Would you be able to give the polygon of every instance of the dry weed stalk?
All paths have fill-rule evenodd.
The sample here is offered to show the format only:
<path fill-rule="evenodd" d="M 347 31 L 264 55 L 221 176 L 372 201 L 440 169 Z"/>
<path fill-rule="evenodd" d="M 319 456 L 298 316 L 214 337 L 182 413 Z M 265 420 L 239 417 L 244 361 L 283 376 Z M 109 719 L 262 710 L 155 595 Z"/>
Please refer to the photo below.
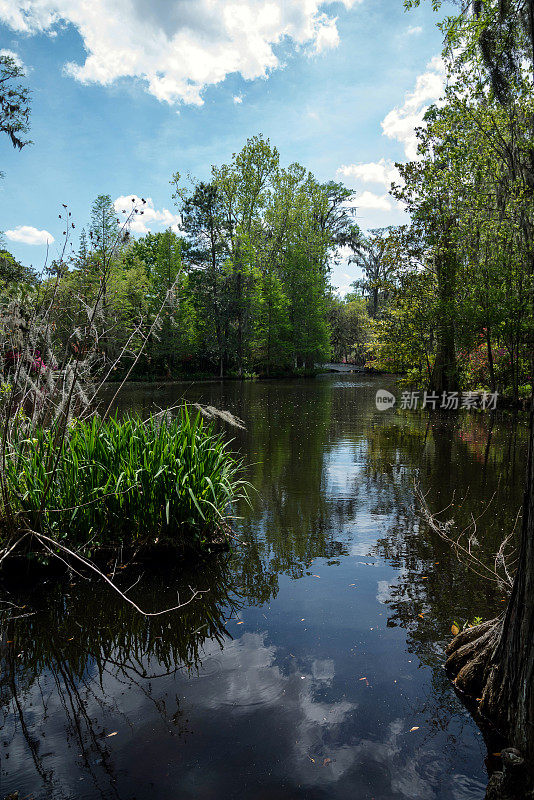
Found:
<path fill-rule="evenodd" d="M 503 541 L 489 564 L 476 552 L 479 545 L 477 538 L 477 523 L 489 508 L 495 497 L 495 493 L 491 497 L 483 511 L 477 517 L 471 516 L 471 523 L 459 531 L 453 518 L 443 519 L 442 516 L 451 506 L 453 502 L 436 514 L 431 512 L 426 501 L 426 496 L 423 492 L 419 483 L 414 478 L 414 493 L 421 517 L 430 529 L 435 533 L 453 549 L 459 561 L 465 564 L 472 572 L 496 585 L 501 590 L 511 591 L 513 583 L 513 572 L 517 562 L 513 541 L 514 534 L 522 511 L 518 511 L 513 528 Z"/>

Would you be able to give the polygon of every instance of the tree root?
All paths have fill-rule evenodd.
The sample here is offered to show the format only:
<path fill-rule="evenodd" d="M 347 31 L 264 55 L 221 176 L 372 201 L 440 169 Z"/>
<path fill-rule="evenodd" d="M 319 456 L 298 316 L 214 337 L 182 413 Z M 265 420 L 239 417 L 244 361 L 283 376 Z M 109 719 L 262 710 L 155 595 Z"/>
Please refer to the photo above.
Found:
<path fill-rule="evenodd" d="M 455 687 L 461 692 L 475 699 L 482 698 L 484 692 L 486 673 L 496 646 L 499 640 L 501 625 L 501 619 L 497 618 L 468 629 L 457 635 L 447 648 L 446 671 L 452 676 Z"/>
<path fill-rule="evenodd" d="M 497 653 L 502 631 L 503 617 L 501 616 L 457 634 L 447 647 L 446 670 L 463 702 L 467 706 L 483 734 L 490 753 L 498 749 L 502 767 L 491 774 L 485 800 L 534 800 L 534 791 L 531 771 L 518 749 L 502 746 L 510 741 L 508 711 L 508 686 L 497 659 Z"/>

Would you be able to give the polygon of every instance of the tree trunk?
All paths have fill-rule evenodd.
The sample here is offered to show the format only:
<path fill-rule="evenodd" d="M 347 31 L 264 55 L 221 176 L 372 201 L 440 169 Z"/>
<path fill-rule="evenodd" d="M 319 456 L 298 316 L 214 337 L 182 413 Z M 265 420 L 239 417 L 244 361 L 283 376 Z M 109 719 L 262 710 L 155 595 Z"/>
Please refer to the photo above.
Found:
<path fill-rule="evenodd" d="M 491 389 L 493 393 L 496 388 L 495 372 L 493 354 L 491 342 L 491 334 L 490 327 L 491 326 L 487 325 L 486 330 L 486 339 L 488 362 Z"/>
<path fill-rule="evenodd" d="M 431 389 L 439 394 L 445 391 L 458 391 L 459 385 L 456 354 L 455 335 L 455 310 L 454 306 L 456 293 L 456 266 L 454 254 L 446 254 L 440 256 L 436 269 L 438 297 L 438 320 L 436 330 L 436 354 L 431 383 Z"/>
<path fill-rule="evenodd" d="M 519 752 L 506 751 L 503 757 L 503 771 L 490 781 L 487 798 L 534 798 L 534 397 L 531 403 L 529 445 L 518 568 L 507 609 L 503 616 L 470 629 L 456 636 L 448 648 L 447 670 L 454 678 L 454 685 L 468 705 L 471 705 L 475 718 L 480 727 L 499 735 L 505 744 Z"/>

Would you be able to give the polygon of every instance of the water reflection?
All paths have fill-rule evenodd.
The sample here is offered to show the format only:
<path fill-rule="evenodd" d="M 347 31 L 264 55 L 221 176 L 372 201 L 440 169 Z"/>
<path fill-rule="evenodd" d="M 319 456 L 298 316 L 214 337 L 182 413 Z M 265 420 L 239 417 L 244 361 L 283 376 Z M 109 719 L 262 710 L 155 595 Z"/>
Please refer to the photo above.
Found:
<path fill-rule="evenodd" d="M 455 699 L 442 671 L 442 648 L 453 620 L 490 615 L 501 603 L 501 596 L 458 564 L 448 549 L 425 530 L 413 508 L 413 478 L 418 474 L 432 508 L 447 506 L 454 494 L 455 514 L 462 522 L 479 513 L 488 497 L 496 496 L 480 527 L 480 547 L 491 551 L 518 512 L 524 439 L 522 430 L 488 417 L 377 413 L 374 403 L 376 380 L 334 377 L 316 381 L 202 385 L 184 391 L 190 398 L 228 409 L 246 421 L 247 429 L 234 440 L 249 465 L 249 478 L 258 489 L 236 532 L 242 542 L 231 555 L 189 574 L 124 575 L 124 589 L 137 581 L 131 596 L 146 609 L 172 605 L 192 586 L 211 590 L 179 613 L 145 620 L 108 593 L 78 580 L 69 586 L 46 588 L 30 599 L 13 593 L 5 598 L 27 610 L 5 607 L 2 626 L 0 693 L 2 712 L 0 795 L 15 791 L 34 798 L 266 798 L 365 798 L 379 800 L 473 800 L 484 795 L 483 742 L 469 717 Z M 183 391 L 170 387 L 130 389 L 123 402 L 147 415 L 153 405 L 171 405 Z"/>

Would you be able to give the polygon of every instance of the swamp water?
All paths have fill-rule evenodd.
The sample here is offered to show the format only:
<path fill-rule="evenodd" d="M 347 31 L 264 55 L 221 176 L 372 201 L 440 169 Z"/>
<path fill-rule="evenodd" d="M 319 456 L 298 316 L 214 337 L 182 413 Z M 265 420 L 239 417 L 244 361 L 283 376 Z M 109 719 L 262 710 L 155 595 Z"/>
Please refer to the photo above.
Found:
<path fill-rule="evenodd" d="M 388 378 L 344 374 L 294 382 L 210 383 L 193 385 L 127 386 L 120 404 L 145 415 L 185 398 L 229 410 L 245 421 L 247 431 L 227 430 L 248 465 L 248 477 L 255 488 L 251 508 L 239 508 L 234 551 L 191 573 L 144 575 L 130 593 L 146 611 L 172 606 L 191 595 L 189 587 L 209 591 L 178 613 L 144 619 L 100 585 L 81 580 L 60 587 L 51 582 L 32 601 L 36 614 L 2 603 L 0 698 L 0 798 L 17 790 L 21 799 L 116 798 L 122 800 L 297 800 L 483 800 L 486 779 L 483 738 L 453 692 L 441 666 L 452 623 L 493 616 L 502 609 L 502 594 L 458 563 L 450 549 L 426 529 L 413 508 L 413 479 L 418 476 L 433 511 L 447 506 L 462 526 L 485 512 L 476 524 L 480 551 L 493 552 L 514 523 L 521 503 L 526 437 L 524 428 L 486 414 L 376 411 L 376 389 L 396 389 Z"/>

